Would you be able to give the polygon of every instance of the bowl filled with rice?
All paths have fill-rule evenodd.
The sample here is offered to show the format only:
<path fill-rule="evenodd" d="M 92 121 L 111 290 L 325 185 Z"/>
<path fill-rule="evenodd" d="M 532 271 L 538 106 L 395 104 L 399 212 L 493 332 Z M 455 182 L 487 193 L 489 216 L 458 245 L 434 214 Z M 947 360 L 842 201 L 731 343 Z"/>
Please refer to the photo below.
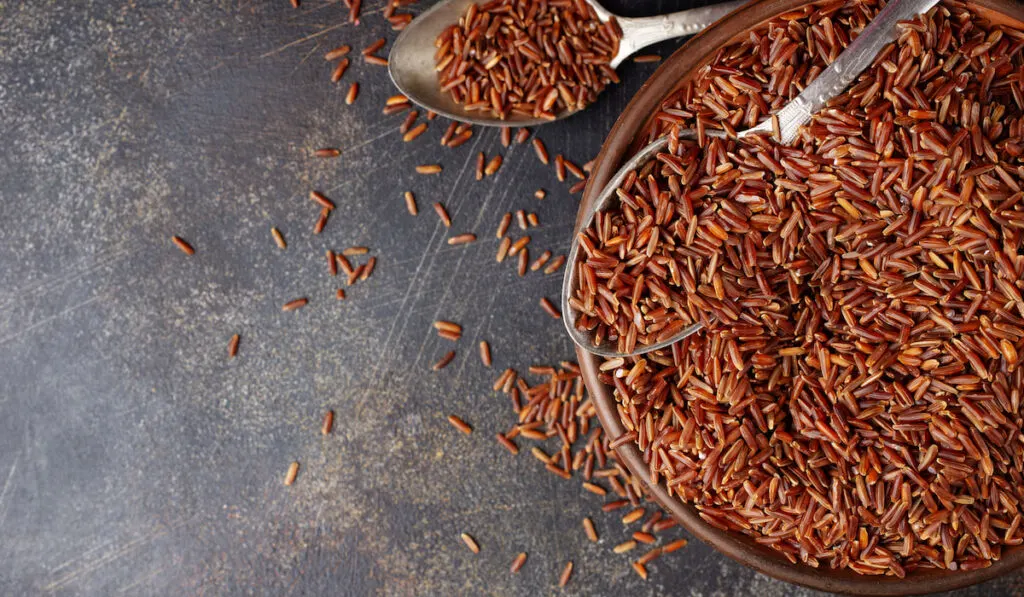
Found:
<path fill-rule="evenodd" d="M 733 558 L 776 578 L 822 590 L 869 595 L 923 593 L 971 586 L 1024 564 L 1024 365 L 1024 5 L 993 0 L 942 3 L 900 26 L 897 39 L 786 146 L 767 136 L 735 138 L 790 101 L 835 58 L 882 7 L 875 0 L 808 3 L 795 0 L 750 3 L 692 39 L 661 66 L 622 113 L 599 154 L 579 212 L 584 215 L 621 164 L 647 142 L 686 129 L 697 130 L 697 139 L 677 141 L 622 180 L 617 201 L 577 233 L 582 249 L 574 267 L 581 284 L 570 295 L 572 324 L 622 348 L 651 343 L 669 327 L 704 322 L 704 330 L 666 349 L 628 358 L 603 358 L 578 349 L 580 366 L 603 426 L 623 462 L 669 512 L 693 534 Z"/>

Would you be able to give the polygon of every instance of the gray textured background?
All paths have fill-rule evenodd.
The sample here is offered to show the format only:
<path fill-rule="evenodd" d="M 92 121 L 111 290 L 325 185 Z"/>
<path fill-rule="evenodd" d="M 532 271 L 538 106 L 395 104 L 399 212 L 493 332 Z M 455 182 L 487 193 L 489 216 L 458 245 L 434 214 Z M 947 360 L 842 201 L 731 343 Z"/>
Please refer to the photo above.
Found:
<path fill-rule="evenodd" d="M 396 130 L 404 115 L 382 116 L 379 108 L 391 92 L 384 69 L 355 61 L 341 86 L 331 86 L 322 53 L 343 42 L 357 49 L 392 32 L 379 15 L 383 2 L 367 0 L 361 27 L 343 23 L 341 3 L 310 0 L 297 12 L 285 0 L 204 2 L 51 0 L 0 4 L 0 470 L 0 595 L 352 594 L 424 595 L 613 594 L 773 595 L 806 593 L 751 572 L 696 542 L 652 565 L 651 581 L 642 582 L 610 547 L 626 537 L 617 515 L 600 513 L 601 499 L 547 473 L 528 454 L 512 458 L 491 437 L 514 422 L 506 400 L 489 389 L 502 367 L 556 362 L 573 354 L 561 330 L 536 305 L 541 295 L 556 299 L 560 279 L 535 273 L 521 280 L 510 263 L 494 264 L 494 230 L 501 213 L 523 207 L 541 216 L 530 249 L 563 252 L 577 202 L 525 146 L 501 151 L 496 130 L 481 131 L 456 151 L 437 146 L 446 124 L 440 118 L 418 142 L 404 145 Z M 543 128 L 548 147 L 582 164 L 594 155 L 616 115 L 654 67 L 627 63 L 620 71 L 625 81 L 584 115 Z M 367 244 L 379 258 L 376 274 L 338 303 L 323 263 L 324 249 Z M 435 318 L 455 319 L 467 329 L 451 367 L 434 374 L 428 367 L 450 347 L 429 328 Z M 451 247 L 429 204 L 437 199 L 449 206 L 455 232 L 474 231 L 482 240 L 468 247 Z M 323 235 L 309 234 L 318 212 L 305 195 L 319 187 L 340 204 Z M 500 174 L 484 182 L 472 181 L 473 159 L 479 150 L 506 155 Z M 607 4 L 639 15 L 686 7 L 685 2 L 621 2 Z M 1021 594 L 1019 574 L 961 594 Z M 475 353 L 481 337 L 492 342 L 496 369 L 484 370 Z M 604 538 L 599 545 L 586 542 L 579 519 L 590 514 Z M 321 145 L 345 148 L 339 160 L 310 160 L 308 151 Z M 454 411 L 478 430 L 470 437 L 456 433 L 444 419 Z M 333 436 L 319 435 L 320 415 L 328 407 L 339 413 Z M 198 252 L 188 259 L 168 243 L 173 233 L 192 241 Z M 577 563 L 573 581 L 563 592 L 555 584 L 566 559 Z M 298 480 L 290 489 L 280 482 L 290 460 L 304 463 Z M 440 177 L 417 176 L 413 165 L 437 161 L 446 167 Z M 350 80 L 360 80 L 363 90 L 355 107 L 341 101 Z M 400 192 L 415 190 L 422 214 L 406 215 Z M 458 541 L 461 530 L 477 536 L 483 551 L 475 557 Z M 224 347 L 234 332 L 243 335 L 239 357 L 228 363 Z M 281 303 L 307 295 L 312 304 L 299 312 L 281 313 Z M 526 550 L 531 558 L 517 577 L 507 572 L 514 554 Z M 291 245 L 281 252 L 270 241 L 270 226 L 282 229 Z M 550 191 L 543 203 L 531 196 L 540 185 Z"/>

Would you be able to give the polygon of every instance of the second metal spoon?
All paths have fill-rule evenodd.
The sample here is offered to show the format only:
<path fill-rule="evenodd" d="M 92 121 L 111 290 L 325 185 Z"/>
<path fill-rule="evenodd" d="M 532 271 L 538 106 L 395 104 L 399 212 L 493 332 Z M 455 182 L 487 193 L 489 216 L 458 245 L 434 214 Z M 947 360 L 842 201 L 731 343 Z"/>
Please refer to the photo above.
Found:
<path fill-rule="evenodd" d="M 514 114 L 503 120 L 484 112 L 469 112 L 452 100 L 449 94 L 441 90 L 434 58 L 436 40 L 446 28 L 455 23 L 464 15 L 474 0 L 443 0 L 414 19 L 402 32 L 391 49 L 388 60 L 389 73 L 395 85 L 406 97 L 425 108 L 455 120 L 487 126 L 532 126 L 549 123 L 554 120 L 534 118 Z M 745 3 L 745 0 L 732 0 L 719 4 L 659 16 L 639 18 L 624 18 L 613 15 L 594 0 L 586 0 L 594 9 L 600 19 L 605 21 L 614 16 L 623 34 L 618 51 L 611 63 L 611 68 L 617 68 L 621 62 L 640 49 L 664 40 L 698 33 L 719 19 Z M 555 120 L 569 116 L 575 112 L 562 111 Z"/>
<path fill-rule="evenodd" d="M 796 138 L 800 128 L 832 99 L 843 92 L 874 59 L 885 46 L 896 38 L 897 24 L 929 10 L 939 0 L 891 0 L 833 62 L 793 100 L 777 112 L 780 142 L 787 145 Z M 578 232 L 574 237 L 563 281 L 561 309 L 565 326 L 572 340 L 583 349 L 603 357 L 618 357 L 635 356 L 670 346 L 701 329 L 703 324 L 697 323 L 663 341 L 640 346 L 628 353 L 620 353 L 610 341 L 595 347 L 592 334 L 576 329 L 577 312 L 569 305 L 569 299 L 579 285 L 578 274 L 579 245 Z M 630 172 L 639 168 L 668 145 L 669 137 L 662 137 L 642 149 L 619 169 L 585 213 L 578 231 L 587 230 L 597 213 L 603 210 L 617 197 L 616 190 Z M 738 138 L 755 134 L 773 134 L 772 121 L 768 118 L 757 126 L 738 133 Z M 696 131 L 686 129 L 678 136 L 685 139 L 696 139 Z M 716 131 L 707 131 L 708 135 L 715 136 Z"/>

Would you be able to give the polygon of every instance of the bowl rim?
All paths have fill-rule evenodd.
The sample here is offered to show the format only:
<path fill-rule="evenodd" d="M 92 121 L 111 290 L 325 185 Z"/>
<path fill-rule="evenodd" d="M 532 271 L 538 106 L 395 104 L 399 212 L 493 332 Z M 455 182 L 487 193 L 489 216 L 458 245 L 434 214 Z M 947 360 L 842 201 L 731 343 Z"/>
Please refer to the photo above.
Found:
<path fill-rule="evenodd" d="M 719 529 L 701 520 L 694 507 L 669 494 L 663 483 L 650 484 L 647 469 L 634 442 L 628 442 L 615 450 L 626 467 L 643 482 L 658 503 L 690 533 L 732 559 L 776 579 L 818 590 L 861 595 L 909 595 L 952 590 L 980 583 L 1013 571 L 1024 564 L 1024 545 L 1005 549 L 1002 558 L 986 568 L 969 571 L 931 570 L 911 573 L 902 579 L 891 576 L 864 576 L 849 570 L 835 570 L 791 563 L 776 552 L 739 533 Z M 755 0 L 731 13 L 689 40 L 673 53 L 639 89 L 613 125 L 602 146 L 582 198 L 574 227 L 575 234 L 585 213 L 620 165 L 633 153 L 652 114 L 664 98 L 678 88 L 679 83 L 694 74 L 718 49 L 779 14 L 816 3 L 821 0 Z M 599 420 L 610 438 L 626 433 L 617 413 L 616 403 L 608 387 L 599 381 L 599 358 L 576 346 L 577 357 L 585 383 L 596 408 Z M 971 0 L 966 4 L 992 20 L 1012 23 L 1024 28 L 1024 3 L 1013 0 Z"/>

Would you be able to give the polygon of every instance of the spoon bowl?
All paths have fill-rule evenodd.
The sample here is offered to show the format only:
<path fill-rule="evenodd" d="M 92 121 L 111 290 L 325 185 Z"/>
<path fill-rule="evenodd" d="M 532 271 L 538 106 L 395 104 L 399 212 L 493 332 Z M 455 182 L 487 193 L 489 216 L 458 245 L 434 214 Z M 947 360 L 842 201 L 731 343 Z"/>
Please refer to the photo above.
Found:
<path fill-rule="evenodd" d="M 474 0 L 443 0 L 418 16 L 404 29 L 392 47 L 388 62 L 389 73 L 396 87 L 414 103 L 454 120 L 485 126 L 535 126 L 566 118 L 576 112 L 566 110 L 557 114 L 555 120 L 511 114 L 503 120 L 485 112 L 467 111 L 440 88 L 434 57 L 436 49 L 434 42 L 447 27 L 457 22 L 467 11 Z M 610 65 L 616 69 L 621 62 L 640 49 L 667 39 L 695 34 L 744 4 L 746 0 L 732 0 L 720 4 L 653 17 L 626 18 L 613 15 L 593 0 L 587 0 L 603 23 L 614 16 L 623 34 L 618 51 Z"/>
<path fill-rule="evenodd" d="M 574 343 L 587 351 L 600 356 L 610 358 L 637 355 L 667 347 L 703 328 L 703 324 L 698 322 L 687 327 L 679 333 L 663 341 L 642 345 L 630 353 L 620 353 L 612 343 L 594 344 L 592 335 L 578 329 L 576 325 L 579 314 L 568 302 L 574 290 L 579 287 L 579 268 L 575 267 L 579 257 L 581 243 L 574 237 L 563 280 L 561 309 L 564 325 Z M 616 196 L 616 191 L 631 171 L 637 169 L 668 146 L 669 137 L 662 137 L 643 148 L 624 164 L 615 174 L 583 215 L 580 230 L 585 230 L 593 220 L 597 213 L 603 210 Z M 697 138 L 696 131 L 688 129 L 680 132 L 679 138 L 692 140 Z"/>

